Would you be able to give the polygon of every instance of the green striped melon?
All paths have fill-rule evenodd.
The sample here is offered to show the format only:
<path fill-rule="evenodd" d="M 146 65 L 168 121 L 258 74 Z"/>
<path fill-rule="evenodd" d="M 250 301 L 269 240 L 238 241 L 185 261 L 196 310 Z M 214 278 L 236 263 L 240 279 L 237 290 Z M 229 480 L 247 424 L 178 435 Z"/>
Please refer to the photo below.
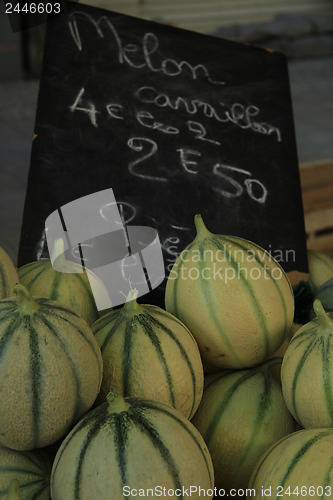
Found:
<path fill-rule="evenodd" d="M 320 287 L 328 280 L 333 277 L 333 258 L 327 254 L 323 252 L 314 250 L 308 250 L 308 256 L 309 278 L 309 283 L 312 293 L 315 294 Z"/>
<path fill-rule="evenodd" d="M 18 451 L 0 446 L 0 498 L 6 498 L 6 494 L 10 499 L 10 487 L 13 491 L 12 498 L 16 498 L 14 494 L 18 487 L 19 494 L 18 498 L 22 500 L 49 500 L 50 496 L 50 485 L 51 463 L 47 455 L 42 450 L 24 451 Z"/>
<path fill-rule="evenodd" d="M 239 370 L 226 370 L 206 377 L 204 392 L 202 400 L 192 422 L 203 437 L 207 445 L 213 461 L 216 487 L 228 490 L 235 488 L 246 488 L 254 466 L 256 462 L 267 448 L 284 436 L 296 430 L 296 423 L 285 405 L 280 384 L 274 378 L 270 371 L 271 367 L 281 362 L 281 357 L 265 362 L 254 368 Z"/>
<path fill-rule="evenodd" d="M 167 310 L 176 316 L 186 325 L 197 340 L 203 360 L 208 365 L 223 368 L 244 368 L 253 366 L 265 360 L 281 345 L 288 334 L 293 323 L 294 307 L 294 300 L 292 288 L 286 274 L 276 260 L 266 251 L 254 243 L 238 237 L 215 235 L 207 230 L 200 215 L 195 215 L 195 222 L 197 233 L 196 238 L 178 257 L 167 279 L 165 302 Z"/>
<path fill-rule="evenodd" d="M 248 487 L 248 498 L 259 500 L 269 499 L 273 500 L 301 498 L 310 499 L 328 499 L 333 497 L 333 476 L 332 472 L 333 454 L 333 429 L 315 428 L 317 429 L 303 429 L 293 433 L 281 439 L 265 452 L 254 468 Z"/>
<path fill-rule="evenodd" d="M 136 302 L 137 291 L 133 290 L 129 295 L 124 307 L 113 311 L 103 316 L 92 325 L 92 330 L 101 349 L 103 360 L 103 376 L 100 399 L 104 401 L 109 392 L 115 392 L 130 397 L 139 397 L 156 400 L 170 405 L 179 410 L 188 418 L 192 417 L 196 410 L 202 397 L 203 387 L 203 369 L 199 350 L 196 342 L 187 328 L 176 317 L 156 306 L 147 304 L 141 305 Z"/>
<path fill-rule="evenodd" d="M 17 271 L 11 259 L 4 249 L 0 247 L 0 300 L 7 297 L 14 295 L 13 288 L 17 284 L 19 280 Z"/>
<path fill-rule="evenodd" d="M 18 269 L 18 275 L 20 283 L 24 285 L 30 292 L 34 296 L 42 297 L 56 300 L 67 307 L 70 307 L 90 325 L 98 318 L 98 313 L 89 280 L 86 272 L 82 272 L 83 268 L 79 265 L 65 260 L 63 250 L 63 242 L 60 238 L 55 245 L 54 254 L 58 255 L 57 262 L 57 269 L 62 269 L 60 271 L 53 268 L 51 259 L 44 259 L 28 263 Z"/>
<path fill-rule="evenodd" d="M 326 313 L 318 299 L 316 299 L 313 306 L 317 317 L 301 327 L 292 338 L 284 356 L 281 368 L 281 377 L 283 394 L 288 408 L 300 425 L 305 428 L 322 427 L 333 427 L 333 345 L 332 341 L 333 335 L 333 313 Z"/>
<path fill-rule="evenodd" d="M 14 287 L 17 297 L 0 300 L 0 373 L 1 387 L 0 410 L 0 444 L 18 450 L 29 450 L 50 445 L 63 437 L 79 418 L 90 409 L 96 398 L 100 388 L 102 373 L 102 359 L 100 350 L 93 334 L 86 322 L 71 310 L 54 301 L 43 298 L 33 298 L 21 283 Z"/>
<path fill-rule="evenodd" d="M 197 488 L 196 492 L 192 490 L 191 499 L 195 500 L 203 497 L 199 493 L 199 487 L 206 491 L 208 499 L 213 498 L 214 474 L 210 456 L 202 437 L 193 425 L 178 411 L 159 402 L 138 398 L 126 398 L 111 392 L 107 401 L 88 413 L 74 428 L 65 439 L 59 449 L 54 461 L 51 476 L 51 492 L 52 500 L 121 500 L 135 496 L 157 498 L 157 496 L 184 499 L 183 489 Z M 133 496 L 129 496 L 129 491 L 133 491 Z"/>

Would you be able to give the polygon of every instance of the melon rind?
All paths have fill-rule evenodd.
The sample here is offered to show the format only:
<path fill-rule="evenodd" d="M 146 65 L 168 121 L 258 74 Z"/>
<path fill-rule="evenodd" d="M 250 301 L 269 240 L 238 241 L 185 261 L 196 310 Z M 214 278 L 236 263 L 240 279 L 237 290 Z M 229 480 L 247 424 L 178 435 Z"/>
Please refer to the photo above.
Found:
<path fill-rule="evenodd" d="M 214 235 L 206 229 L 179 255 L 169 275 L 166 287 L 165 301 L 166 309 L 180 319 L 189 329 L 198 343 L 203 360 L 209 365 L 221 368 L 244 368 L 253 366 L 265 360 L 279 348 L 289 333 L 293 322 L 294 312 L 294 298 L 292 288 L 287 275 L 279 264 L 269 253 L 253 242 L 237 237 Z"/>
<path fill-rule="evenodd" d="M 68 431 L 92 406 L 100 389 L 102 374 L 102 356 L 94 335 L 86 322 L 75 313 L 57 302 L 42 298 L 30 299 L 32 304 L 21 306 L 19 298 L 5 298 L 0 303 L 0 444 L 16 450 L 30 450 L 47 446 L 62 438 Z M 24 307 L 33 309 L 24 313 Z"/>
<path fill-rule="evenodd" d="M 302 429 L 283 438 L 276 443 L 265 452 L 254 469 L 247 490 L 250 499 L 263 500 L 269 498 L 276 500 L 283 498 L 287 499 L 294 498 L 332 498 L 333 484 L 332 468 L 333 456 L 333 429 L 316 428 L 318 429 Z"/>
<path fill-rule="evenodd" d="M 52 500 L 71 500 L 78 497 L 82 500 L 101 499 L 124 500 L 124 487 L 136 490 L 136 496 L 140 497 L 149 498 L 148 494 L 142 495 L 143 490 L 151 489 L 149 495 L 154 498 L 152 491 L 162 491 L 162 497 L 171 497 L 167 490 L 181 490 L 197 487 L 197 492 L 192 491 L 191 499 L 197 500 L 203 497 L 199 493 L 199 487 L 206 491 L 205 499 L 213 498 L 214 474 L 211 459 L 205 443 L 197 430 L 180 412 L 160 403 L 139 398 L 124 398 L 124 404 L 115 409 L 106 402 L 87 414 L 74 428 L 61 444 L 54 461 L 51 478 L 51 492 Z M 178 494 L 177 498 L 183 498 Z"/>

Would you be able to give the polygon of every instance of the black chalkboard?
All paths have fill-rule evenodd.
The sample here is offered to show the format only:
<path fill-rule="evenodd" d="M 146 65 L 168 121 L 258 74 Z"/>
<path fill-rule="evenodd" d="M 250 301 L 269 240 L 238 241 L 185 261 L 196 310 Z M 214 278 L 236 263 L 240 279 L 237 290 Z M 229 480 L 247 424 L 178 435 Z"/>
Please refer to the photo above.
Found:
<path fill-rule="evenodd" d="M 256 242 L 272 253 L 287 271 L 307 271 L 305 234 L 287 62 L 283 54 L 79 4 L 68 13 L 48 23 L 31 160 L 18 261 L 19 266 L 43 256 L 43 233 L 45 220 L 50 213 L 70 201 L 103 189 L 112 188 L 116 198 L 123 208 L 125 221 L 130 224 L 151 226 L 157 230 L 162 244 L 167 275 L 176 256 L 194 237 L 194 214 L 201 213 L 208 228 L 215 233 L 238 235 Z M 164 283 L 145 300 L 161 304 L 164 291 Z"/>

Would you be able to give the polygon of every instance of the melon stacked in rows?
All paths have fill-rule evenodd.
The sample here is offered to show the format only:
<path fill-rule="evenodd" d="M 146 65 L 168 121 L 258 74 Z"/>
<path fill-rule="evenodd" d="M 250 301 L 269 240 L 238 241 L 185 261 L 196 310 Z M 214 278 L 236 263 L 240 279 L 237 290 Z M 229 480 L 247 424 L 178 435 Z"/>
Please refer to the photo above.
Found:
<path fill-rule="evenodd" d="M 1 473 L 0 490 L 3 496 L 9 487 L 11 479 L 19 479 L 22 498 L 49 498 L 49 483 L 50 465 L 40 454 L 38 450 L 53 444 L 64 437 L 71 428 L 92 406 L 98 394 L 102 378 L 102 356 L 96 340 L 85 320 L 78 316 L 73 310 L 58 302 L 44 297 L 33 298 L 27 289 L 19 282 L 19 278 L 13 264 L 8 264 L 8 256 L 2 252 L 0 265 L 1 275 L 0 328 L 0 388 L 1 392 L 0 405 L 0 467 Z"/>
<path fill-rule="evenodd" d="M 200 402 L 203 390 L 203 368 L 197 344 L 190 332 L 177 318 L 158 307 L 138 304 L 133 293 L 124 307 L 108 313 L 95 322 L 91 318 L 91 293 L 86 286 L 88 281 L 71 274 L 55 271 L 49 260 L 34 262 L 16 270 L 5 253 L 6 265 L 0 266 L 3 294 L 0 303 L 0 371 L 1 389 L 0 412 L 0 496 L 12 494 L 13 480 L 18 481 L 22 499 L 54 499 L 123 499 L 127 489 L 134 490 L 159 488 L 168 492 L 192 488 L 203 489 L 213 496 L 214 474 L 210 455 L 201 435 L 190 421 Z M 67 299 L 69 290 L 73 297 L 69 307 Z M 103 372 L 102 351 L 107 354 Z M 41 453 L 41 448 L 52 458 L 52 462 Z M 81 315 L 88 311 L 89 316 L 84 319 Z"/>
<path fill-rule="evenodd" d="M 281 387 L 272 372 L 272 367 L 281 362 L 281 358 L 270 359 L 288 336 L 293 324 L 294 302 L 292 288 L 284 271 L 272 256 L 257 245 L 242 238 L 212 234 L 206 227 L 201 216 L 197 214 L 195 221 L 197 232 L 195 240 L 180 254 L 169 276 L 166 289 L 166 308 L 185 323 L 197 340 L 207 373 L 202 401 L 192 421 L 204 438 L 212 457 L 215 474 L 216 489 L 224 489 L 230 496 L 234 490 L 245 491 L 256 461 L 274 442 L 296 430 L 296 424 L 284 401 Z"/>
<path fill-rule="evenodd" d="M 288 498 L 292 495 L 319 498 L 332 497 L 333 477 L 331 473 L 333 432 L 333 395 L 332 358 L 333 314 L 326 313 L 317 295 L 319 289 L 328 303 L 330 283 L 333 276 L 333 260 L 320 252 L 309 252 L 310 281 L 317 318 L 303 326 L 293 324 L 294 302 L 291 288 L 285 275 L 277 263 L 262 249 L 252 243 L 239 238 L 215 235 L 208 231 L 200 216 L 196 216 L 197 237 L 178 258 L 171 272 L 166 288 L 166 307 L 188 325 L 198 342 L 207 372 L 203 397 L 193 421 L 203 436 L 211 454 L 215 473 L 215 485 L 233 496 L 237 491 L 240 497 L 246 494 L 250 498 Z M 281 363 L 281 381 L 274 380 L 278 372 L 272 372 L 272 366 Z M 283 360 L 276 358 L 277 354 L 284 356 Z M 317 457 L 314 467 L 313 457 Z"/>
<path fill-rule="evenodd" d="M 167 281 L 164 310 L 154 305 L 137 303 L 137 291 L 130 288 L 125 305 L 98 315 L 86 274 L 68 273 L 67 263 L 62 261 L 64 273 L 54 270 L 49 259 L 30 263 L 17 270 L 4 251 L 0 252 L 0 496 L 19 494 L 21 499 L 83 500 L 122 499 L 128 497 L 167 497 L 196 499 L 227 495 L 246 497 L 246 488 L 251 488 L 253 498 L 264 498 L 276 484 L 281 489 L 271 492 L 273 498 L 287 497 L 296 483 L 311 497 L 325 497 L 331 486 L 330 468 L 333 414 L 331 409 L 330 344 L 332 322 L 319 301 L 315 301 L 316 319 L 300 328 L 294 324 L 294 294 L 285 272 L 269 253 L 254 243 L 238 237 L 214 235 L 207 228 L 198 214 L 195 219 L 197 237 L 176 259 Z M 308 370 L 313 370 L 315 389 L 306 390 Z M 323 454 L 315 467 L 309 468 L 311 457 Z M 299 475 L 300 466 L 306 473 Z M 314 401 L 309 394 L 317 394 Z"/>
<path fill-rule="evenodd" d="M 273 497 L 292 498 L 298 496 L 309 498 L 331 498 L 333 494 L 332 464 L 333 460 L 333 401 L 332 396 L 333 374 L 333 349 L 332 345 L 333 329 L 333 313 L 330 307 L 332 294 L 331 284 L 333 276 L 333 259 L 324 253 L 317 251 L 309 251 L 309 267 L 310 279 L 306 284 L 311 292 L 311 301 L 314 305 L 309 312 L 309 320 L 294 333 L 286 349 L 281 368 L 281 380 L 284 399 L 289 410 L 299 425 L 301 429 L 279 441 L 269 448 L 256 465 L 250 479 L 249 488 L 253 490 L 250 498 L 264 499 L 269 493 Z"/>

